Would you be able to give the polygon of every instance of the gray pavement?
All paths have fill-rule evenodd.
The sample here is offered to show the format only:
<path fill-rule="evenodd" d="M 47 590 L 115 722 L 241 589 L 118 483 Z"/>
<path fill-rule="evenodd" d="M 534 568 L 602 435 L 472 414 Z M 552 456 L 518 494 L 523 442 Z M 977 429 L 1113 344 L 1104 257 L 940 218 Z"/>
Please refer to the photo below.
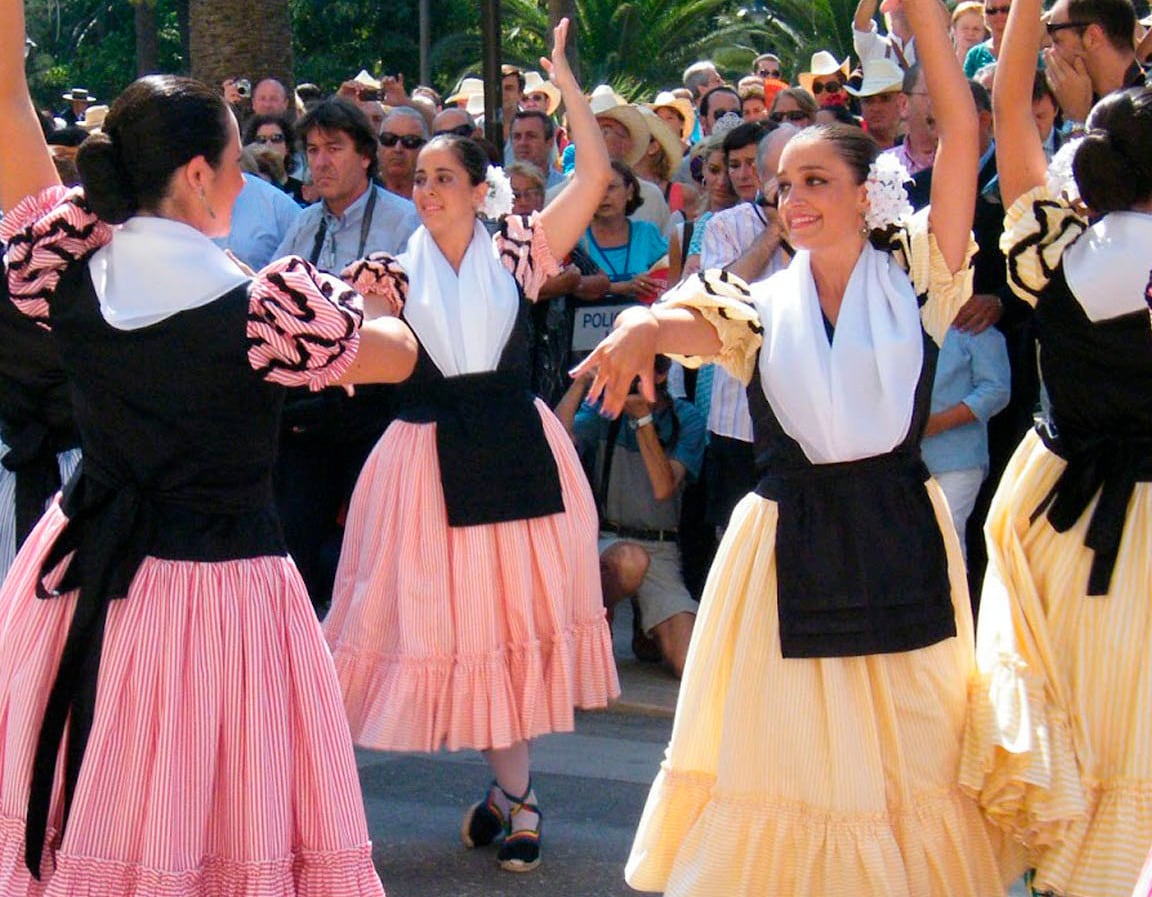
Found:
<path fill-rule="evenodd" d="M 483 796 L 490 777 L 479 753 L 471 752 L 410 755 L 356 752 L 376 864 L 389 897 L 625 897 L 638 894 L 623 882 L 623 869 L 650 784 L 670 735 L 678 684 L 660 665 L 639 663 L 632 658 L 630 610 L 625 602 L 617 611 L 614 640 L 623 694 L 611 711 L 577 714 L 575 733 L 542 737 L 533 746 L 534 781 L 544 814 L 543 864 L 532 873 L 518 874 L 501 871 L 495 860 L 495 848 L 466 850 L 458 835 L 463 809 Z M 1015 886 L 1009 897 L 1028 897 L 1022 885 Z"/>

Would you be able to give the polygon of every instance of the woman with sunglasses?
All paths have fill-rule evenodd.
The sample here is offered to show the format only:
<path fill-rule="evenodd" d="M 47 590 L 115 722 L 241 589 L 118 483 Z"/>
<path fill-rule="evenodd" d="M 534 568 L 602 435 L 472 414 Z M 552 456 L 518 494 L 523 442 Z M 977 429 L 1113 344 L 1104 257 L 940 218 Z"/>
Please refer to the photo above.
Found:
<path fill-rule="evenodd" d="M 590 394 L 611 414 L 621 409 L 636 375 L 650 399 L 652 357 L 672 351 L 692 365 L 715 359 L 747 383 L 762 480 L 734 511 L 701 600 L 670 743 L 641 819 L 625 876 L 631 887 L 685 897 L 854 895 L 884 897 L 993 897 L 1006 889 L 992 829 L 956 780 L 973 658 L 971 613 L 961 552 L 944 497 L 923 467 L 917 446 L 927 417 L 936 347 L 970 291 L 978 143 L 975 104 L 950 47 L 938 0 L 904 0 L 939 117 L 941 148 L 930 210 L 910 217 L 882 198 L 900 183 L 862 129 L 840 125 L 810 127 L 791 137 L 777 170 L 780 220 L 795 254 L 787 268 L 747 290 L 729 276 L 710 275 L 683 285 L 650 310 L 630 310 L 573 376 L 596 372 Z"/>
<path fill-rule="evenodd" d="M 795 87 L 785 89 L 776 94 L 768 115 L 769 120 L 777 124 L 787 122 L 799 128 L 804 128 L 814 123 L 816 114 L 819 107 L 811 94 L 803 88 Z"/>
<path fill-rule="evenodd" d="M 998 63 L 993 95 L 1000 194 L 1006 211 L 1002 246 L 1013 291 L 1035 308 L 1040 364 L 1051 405 L 1044 419 L 1024 438 L 1004 473 L 985 522 L 988 558 L 977 640 L 980 681 L 974 684 L 961 781 L 978 793 L 986 813 L 1030 849 L 1035 893 L 1097 897 L 1131 894 L 1152 839 L 1152 738 L 1148 726 L 1152 701 L 1152 602 L 1152 353 L 1148 251 L 1152 238 L 1152 88 L 1116 90 L 1098 102 L 1087 119 L 1087 136 L 1073 148 L 1069 167 L 1049 166 L 1030 106 L 1036 51 L 1044 31 L 1040 0 L 1013 0 Z"/>
<path fill-rule="evenodd" d="M 373 256 L 346 272 L 358 287 L 392 306 L 412 326 L 421 345 L 417 371 L 397 395 L 396 417 L 365 464 L 350 505 L 331 611 L 324 624 L 342 686 L 353 737 L 360 746 L 389 751 L 480 750 L 494 777 L 481 800 L 466 811 L 459 834 L 468 848 L 500 844 L 495 858 L 506 871 L 525 872 L 540 864 L 541 811 L 531 779 L 530 744 L 539 735 L 573 729 L 573 706 L 602 707 L 619 691 L 601 593 L 595 504 L 571 440 L 549 408 L 530 393 L 529 318 L 540 287 L 580 237 L 604 195 L 611 171 L 600 129 L 565 59 L 567 18 L 555 30 L 551 60 L 541 60 L 563 97 L 580 154 L 573 174 L 553 202 L 531 218 L 506 215 L 492 237 L 476 216 L 500 186 L 477 142 L 454 136 L 435 137 L 419 152 L 413 197 L 422 222 L 400 257 Z"/>
<path fill-rule="evenodd" d="M 307 205 L 303 195 L 303 182 L 296 175 L 299 160 L 297 156 L 294 130 L 290 122 L 281 115 L 258 115 L 250 116 L 245 125 L 243 135 L 243 146 L 257 150 L 275 153 L 283 162 L 284 179 L 274 183 L 293 198 L 300 206 Z"/>
<path fill-rule="evenodd" d="M 999 57 L 1012 0 L 987 0 L 983 7 L 984 20 L 990 35 L 988 39 L 973 46 L 968 52 L 963 65 L 965 76 L 971 78 L 983 67 L 997 61 Z"/>

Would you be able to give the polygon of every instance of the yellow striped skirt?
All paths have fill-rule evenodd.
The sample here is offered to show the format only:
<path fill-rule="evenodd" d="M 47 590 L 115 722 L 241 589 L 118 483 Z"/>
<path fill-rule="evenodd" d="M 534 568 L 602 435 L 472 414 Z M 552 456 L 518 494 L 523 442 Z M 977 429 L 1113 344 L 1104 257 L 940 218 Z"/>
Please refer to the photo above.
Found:
<path fill-rule="evenodd" d="M 1109 595 L 1092 597 L 1085 594 L 1093 553 L 1082 544 L 1095 501 L 1071 530 L 1057 534 L 1045 516 L 1030 520 L 1065 466 L 1032 432 L 1026 437 L 1005 472 L 986 525 L 990 561 L 983 592 L 977 646 L 979 678 L 974 685 L 961 779 L 990 817 L 1027 844 L 1036 873 L 1035 889 L 1075 897 L 1130 895 L 1152 841 L 1152 667 L 1148 655 L 1152 625 L 1152 484 L 1137 483 L 1129 508 Z"/>
<path fill-rule="evenodd" d="M 958 635 L 924 649 L 902 653 L 841 658 L 786 659 L 781 656 L 776 596 L 775 550 L 776 503 L 748 495 L 737 508 L 710 575 L 695 628 L 669 748 L 645 807 L 625 877 L 635 889 L 681 895 L 783 897 L 844 894 L 856 897 L 988 897 L 1002 892 L 1019 867 L 1008 857 L 1002 870 L 998 834 L 956 785 L 970 676 L 974 674 L 973 633 L 962 558 L 945 500 L 934 481 L 927 485 L 947 546 Z"/>

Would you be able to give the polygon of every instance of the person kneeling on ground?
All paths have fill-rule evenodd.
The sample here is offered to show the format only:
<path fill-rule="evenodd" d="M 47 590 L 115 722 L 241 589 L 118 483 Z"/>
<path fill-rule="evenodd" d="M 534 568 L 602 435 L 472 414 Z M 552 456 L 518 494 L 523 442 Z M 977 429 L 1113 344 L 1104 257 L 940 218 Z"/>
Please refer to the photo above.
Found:
<path fill-rule="evenodd" d="M 635 595 L 644 631 L 656 640 L 664 660 L 678 678 L 683 670 L 697 607 L 683 581 L 677 537 L 683 489 L 688 479 L 698 478 L 704 454 L 705 422 L 695 407 L 685 400 L 671 397 L 666 388 L 669 360 L 661 355 L 656 361 L 657 402 L 652 404 L 635 390 L 626 401 L 623 415 L 614 422 L 602 418 L 597 408 L 582 400 L 590 384 L 590 378 L 577 379 L 556 408 L 557 417 L 567 426 L 589 471 L 601 514 L 601 570 L 605 604 L 609 609 L 626 597 Z"/>

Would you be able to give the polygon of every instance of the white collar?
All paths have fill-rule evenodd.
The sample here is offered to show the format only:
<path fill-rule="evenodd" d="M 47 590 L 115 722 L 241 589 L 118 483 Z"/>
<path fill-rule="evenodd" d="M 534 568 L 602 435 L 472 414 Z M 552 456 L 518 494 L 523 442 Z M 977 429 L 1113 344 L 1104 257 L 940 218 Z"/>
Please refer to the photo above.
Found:
<path fill-rule="evenodd" d="M 1147 309 L 1145 295 L 1150 283 L 1149 249 L 1152 245 L 1152 215 L 1138 212 L 1113 212 L 1100 219 L 1065 251 L 1063 259 L 1065 277 L 1071 291 L 1091 321 L 1096 322 Z"/>
<path fill-rule="evenodd" d="M 136 216 L 114 229 L 110 242 L 94 253 L 88 267 L 104 320 L 118 330 L 135 330 L 157 323 L 179 312 L 203 306 L 219 298 L 249 279 L 231 258 L 205 235 L 188 225 L 167 218 Z"/>
<path fill-rule="evenodd" d="M 426 228 L 419 226 L 408 242 L 406 251 L 397 258 L 408 274 L 409 284 L 404 316 L 436 366 L 447 377 L 495 370 L 514 325 L 519 307 L 519 293 L 514 278 L 502 264 L 495 243 L 478 220 L 457 275 Z"/>
<path fill-rule="evenodd" d="M 797 252 L 789 267 L 750 289 L 764 328 L 759 367 L 763 391 L 786 434 L 796 440 L 812 463 L 821 464 L 856 460 L 890 452 L 906 438 L 913 411 L 915 393 L 923 362 L 923 333 L 917 299 L 907 275 L 889 255 L 866 244 L 853 270 L 843 298 L 832 343 L 828 341 L 807 250 Z"/>

